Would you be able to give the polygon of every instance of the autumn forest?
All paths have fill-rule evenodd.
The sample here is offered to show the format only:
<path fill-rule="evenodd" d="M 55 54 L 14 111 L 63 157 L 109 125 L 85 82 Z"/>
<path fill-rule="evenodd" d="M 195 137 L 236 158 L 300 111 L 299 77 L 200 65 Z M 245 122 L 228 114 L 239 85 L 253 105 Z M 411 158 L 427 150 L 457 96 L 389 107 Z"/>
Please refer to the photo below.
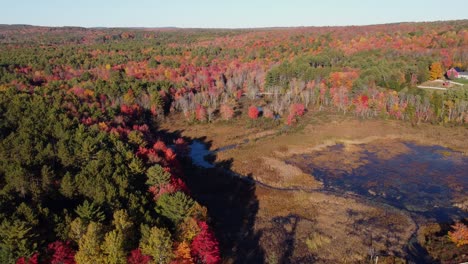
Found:
<path fill-rule="evenodd" d="M 468 107 L 468 64 L 468 19 L 442 22 L 404 23 L 364 26 L 239 29 L 120 28 L 41 27 L 24 25 L 0 25 L 0 263 L 302 263 L 378 263 L 408 263 L 403 261 L 449 263 L 468 261 L 468 200 L 466 194 L 467 143 Z M 330 173 L 328 163 L 344 165 L 340 170 L 354 173 L 371 162 L 371 158 L 389 160 L 405 153 L 427 149 L 395 140 L 401 139 L 426 145 L 435 144 L 448 148 L 432 152 L 458 165 L 442 165 L 453 174 L 434 195 L 450 195 L 450 201 L 440 200 L 446 211 L 425 211 L 408 202 L 401 192 L 391 202 L 393 183 L 386 182 L 387 190 L 379 193 L 378 183 L 366 183 L 366 193 L 340 191 L 348 185 L 315 179 L 309 174 Z M 330 226 L 326 219 L 341 220 L 322 207 L 318 201 L 335 201 L 349 218 Z M 330 141 L 345 149 L 346 153 L 327 157 L 323 150 L 333 145 Z M 196 153 L 195 142 L 205 147 L 207 154 Z M 314 159 L 319 164 L 308 172 Z M 396 234 L 393 238 L 384 237 L 384 233 Z M 340 246 L 340 238 L 350 238 Z"/>

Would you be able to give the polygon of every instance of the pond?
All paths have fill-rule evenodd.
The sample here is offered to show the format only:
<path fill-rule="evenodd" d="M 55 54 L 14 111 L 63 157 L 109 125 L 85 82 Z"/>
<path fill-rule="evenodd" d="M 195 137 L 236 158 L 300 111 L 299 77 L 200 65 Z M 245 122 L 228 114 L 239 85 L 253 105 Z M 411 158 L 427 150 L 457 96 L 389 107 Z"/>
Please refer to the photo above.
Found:
<path fill-rule="evenodd" d="M 205 161 L 205 157 L 213 154 L 213 152 L 209 150 L 205 143 L 202 142 L 194 139 L 190 145 L 190 150 L 189 155 L 192 160 L 193 163 L 198 166 L 204 168 L 214 168 L 215 166 L 211 163 L 206 160 Z"/>
<path fill-rule="evenodd" d="M 305 172 L 311 174 L 323 183 L 325 189 L 340 193 L 352 193 L 414 213 L 442 222 L 463 218 L 468 216 L 467 210 L 461 210 L 467 205 L 468 173 L 468 158 L 461 153 L 439 146 L 424 146 L 409 142 L 386 141 L 355 145 L 347 145 L 339 144 L 306 154 L 296 155 L 288 159 L 287 162 L 300 168 Z"/>

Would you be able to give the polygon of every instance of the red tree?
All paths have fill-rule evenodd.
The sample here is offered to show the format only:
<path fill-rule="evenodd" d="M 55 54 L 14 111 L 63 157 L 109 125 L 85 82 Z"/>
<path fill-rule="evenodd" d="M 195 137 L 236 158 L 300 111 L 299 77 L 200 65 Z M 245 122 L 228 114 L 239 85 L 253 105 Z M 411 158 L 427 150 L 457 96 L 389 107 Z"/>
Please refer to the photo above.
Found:
<path fill-rule="evenodd" d="M 49 253 L 51 254 L 51 258 L 50 263 L 53 264 L 74 264 L 75 262 L 74 258 L 75 252 L 70 246 L 69 242 L 56 241 L 54 242 L 49 244 L 47 248 L 48 248 Z"/>
<path fill-rule="evenodd" d="M 304 115 L 305 111 L 305 109 L 304 105 L 300 103 L 295 103 L 297 104 L 292 104 L 290 108 L 290 114 L 300 116 Z"/>
<path fill-rule="evenodd" d="M 259 114 L 258 108 L 255 106 L 250 106 L 248 110 L 248 116 L 252 119 L 257 119 Z"/>
<path fill-rule="evenodd" d="M 146 255 L 142 254 L 140 249 L 136 249 L 132 251 L 131 251 L 130 255 L 127 259 L 127 263 L 132 264 L 148 264 L 152 259 L 151 257 Z"/>
<path fill-rule="evenodd" d="M 193 256 L 197 263 L 202 262 L 200 263 L 213 264 L 220 263 L 221 259 L 220 257 L 218 243 L 213 233 L 209 228 L 206 222 L 199 222 L 198 224 L 201 229 L 200 233 L 193 239 L 191 246 L 191 255 Z"/>
<path fill-rule="evenodd" d="M 207 113 L 206 108 L 200 105 L 197 105 L 196 108 L 195 112 L 196 118 L 199 121 L 206 121 L 207 117 Z"/>
<path fill-rule="evenodd" d="M 38 261 L 38 253 L 35 253 L 31 258 L 27 259 L 26 257 L 22 257 L 17 260 L 16 263 L 17 264 L 36 264 L 40 263 Z"/>
<path fill-rule="evenodd" d="M 228 120 L 232 119 L 234 115 L 234 111 L 232 107 L 227 104 L 223 104 L 222 106 L 221 104 L 220 111 L 221 115 L 224 120 Z"/>

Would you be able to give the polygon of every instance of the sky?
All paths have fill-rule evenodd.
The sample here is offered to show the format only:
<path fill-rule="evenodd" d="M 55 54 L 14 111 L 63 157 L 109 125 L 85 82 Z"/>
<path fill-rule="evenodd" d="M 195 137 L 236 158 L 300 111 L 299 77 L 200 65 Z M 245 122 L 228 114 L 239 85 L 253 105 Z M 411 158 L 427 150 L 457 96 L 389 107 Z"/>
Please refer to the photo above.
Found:
<path fill-rule="evenodd" d="M 109 0 L 0 0 L 0 24 L 25 24 L 45 26 L 118 27 L 173 27 L 196 28 L 242 28 L 265 27 L 320 26 L 367 25 L 400 22 L 413 22 L 464 19 L 468 19 L 467 4 L 466 0 L 452 0 L 448 2 L 437 0 L 323 0 L 319 1 L 309 0 L 226 0 Z"/>

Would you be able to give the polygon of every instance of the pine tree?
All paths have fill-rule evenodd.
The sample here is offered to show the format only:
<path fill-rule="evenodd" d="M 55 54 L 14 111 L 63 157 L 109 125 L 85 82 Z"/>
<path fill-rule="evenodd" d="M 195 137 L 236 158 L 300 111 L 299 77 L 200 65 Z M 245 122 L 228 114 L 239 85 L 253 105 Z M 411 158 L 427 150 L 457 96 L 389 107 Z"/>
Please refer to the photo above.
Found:
<path fill-rule="evenodd" d="M 0 263 L 10 263 L 14 262 L 17 258 L 22 257 L 28 257 L 32 256 L 36 249 L 37 245 L 32 242 L 35 235 L 31 232 L 32 228 L 30 227 L 24 222 L 16 220 L 11 222 L 5 219 L 0 225 Z"/>
<path fill-rule="evenodd" d="M 182 220 L 189 215 L 191 209 L 194 204 L 194 201 L 184 193 L 180 191 L 172 194 L 164 194 L 157 200 L 157 204 L 156 211 L 160 214 L 168 218 L 175 224 L 179 223 Z"/>
<path fill-rule="evenodd" d="M 162 166 L 158 165 L 154 165 L 149 168 L 146 173 L 147 177 L 146 185 L 153 186 L 155 185 L 158 186 L 166 184 L 170 182 L 170 177 L 171 177 L 170 173 L 166 172 Z"/>
<path fill-rule="evenodd" d="M 172 251 L 172 243 L 171 236 L 168 230 L 160 228 L 154 227 L 149 230 L 149 233 L 145 239 L 144 237 L 140 243 L 140 246 L 142 253 L 148 255 L 152 257 L 155 263 L 163 264 L 168 263 L 172 260 L 173 256 Z"/>
<path fill-rule="evenodd" d="M 77 264 L 86 264 L 93 263 L 97 264 L 104 263 L 103 253 L 101 250 L 101 246 L 102 237 L 101 228 L 99 224 L 94 222 L 90 222 L 87 228 L 86 232 L 81 238 L 78 243 L 79 249 L 76 254 L 75 257 Z"/>
<path fill-rule="evenodd" d="M 106 234 L 104 240 L 103 244 L 101 247 L 103 253 L 103 257 L 104 263 L 109 264 L 126 264 L 126 254 L 124 248 L 124 241 L 123 234 L 117 230 L 113 230 Z"/>
<path fill-rule="evenodd" d="M 76 189 L 74 185 L 74 181 L 69 172 L 67 172 L 64 176 L 61 181 L 60 188 L 60 193 L 66 197 L 71 198 L 72 198 Z"/>

